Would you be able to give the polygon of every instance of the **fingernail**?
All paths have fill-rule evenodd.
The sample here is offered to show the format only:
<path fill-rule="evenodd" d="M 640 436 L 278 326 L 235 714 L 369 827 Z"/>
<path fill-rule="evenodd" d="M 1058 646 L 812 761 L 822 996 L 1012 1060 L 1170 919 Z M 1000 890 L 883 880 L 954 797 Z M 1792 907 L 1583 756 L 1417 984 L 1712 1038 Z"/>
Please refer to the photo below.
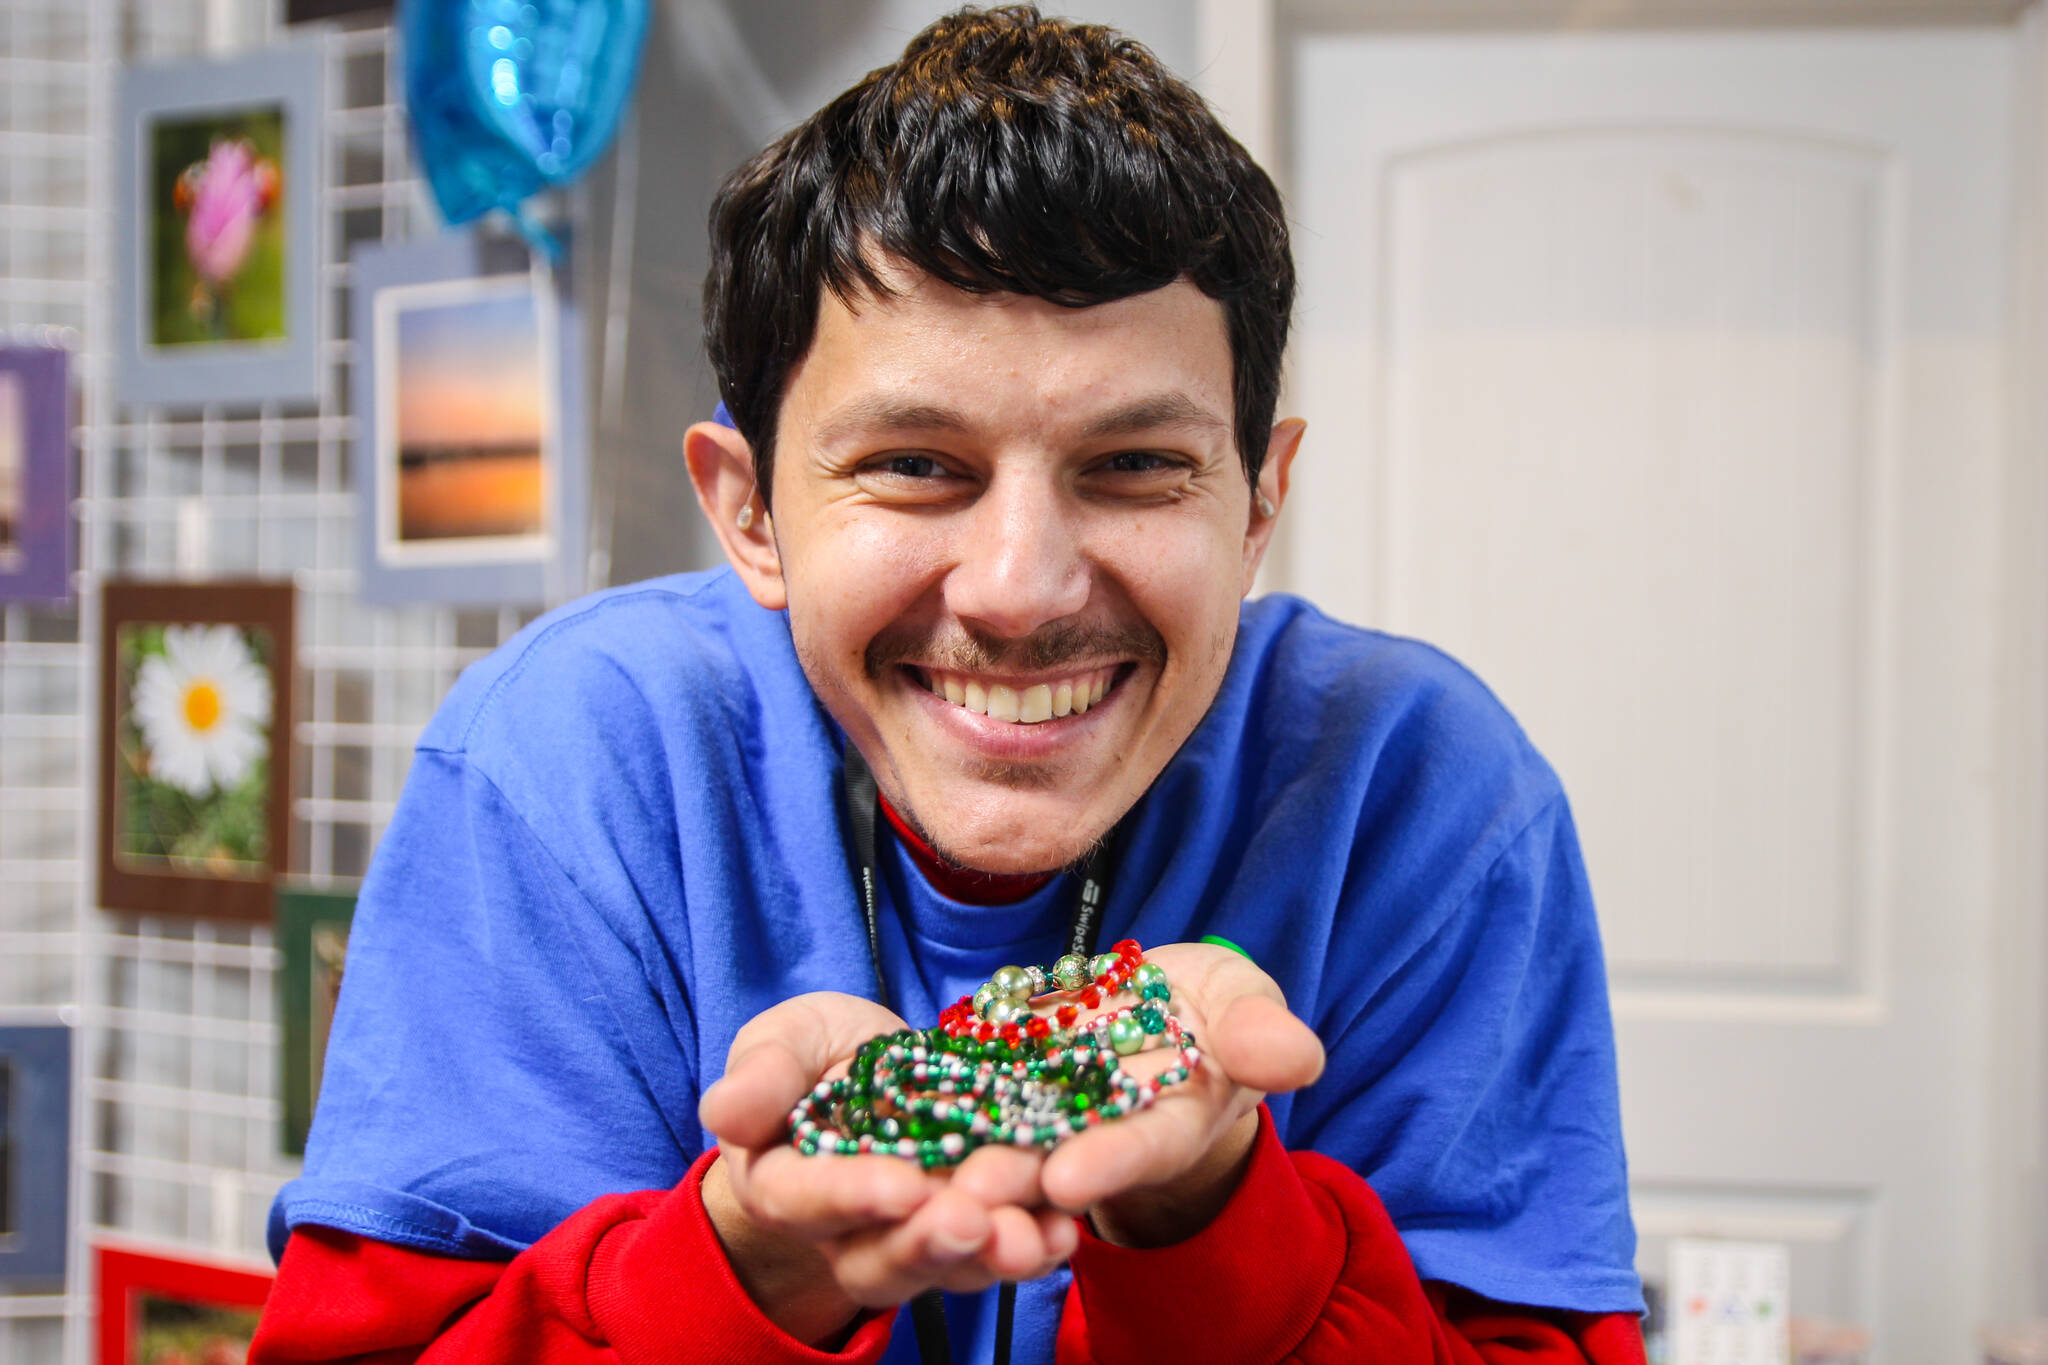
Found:
<path fill-rule="evenodd" d="M 979 1241 L 974 1239 L 963 1239 L 943 1229 L 933 1232 L 932 1245 L 935 1252 L 948 1259 L 961 1259 L 977 1251 L 980 1245 Z"/>

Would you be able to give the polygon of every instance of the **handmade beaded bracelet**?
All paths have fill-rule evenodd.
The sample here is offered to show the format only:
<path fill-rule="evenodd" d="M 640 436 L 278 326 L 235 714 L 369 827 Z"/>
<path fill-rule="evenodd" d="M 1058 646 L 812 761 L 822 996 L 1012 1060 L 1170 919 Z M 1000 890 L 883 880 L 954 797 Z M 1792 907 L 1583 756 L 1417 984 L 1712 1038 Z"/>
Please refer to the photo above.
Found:
<path fill-rule="evenodd" d="M 1145 961 L 1137 944 L 1127 939 L 1091 961 L 1071 954 L 1046 969 L 1005 967 L 978 991 L 947 1008 L 938 1027 L 879 1035 L 858 1048 L 846 1077 L 820 1082 L 790 1114 L 790 1141 L 805 1154 L 887 1153 L 917 1160 L 927 1169 L 956 1164 L 974 1149 L 990 1143 L 1047 1149 L 1075 1133 L 1144 1108 L 1164 1090 L 1187 1079 L 1200 1063 L 1199 1048 L 1169 1009 L 1171 992 L 1162 969 Z M 1178 1050 L 1177 1062 L 1153 1078 L 1140 1080 L 1123 1069 L 1122 1061 L 1156 1036 Z M 1030 997 L 1054 988 L 1078 992 L 1081 1004 L 1063 1003 L 1055 1012 L 1056 1027 L 1028 1009 Z M 1131 985 L 1141 998 L 1077 1025 L 1079 1008 L 1094 1008 Z"/>

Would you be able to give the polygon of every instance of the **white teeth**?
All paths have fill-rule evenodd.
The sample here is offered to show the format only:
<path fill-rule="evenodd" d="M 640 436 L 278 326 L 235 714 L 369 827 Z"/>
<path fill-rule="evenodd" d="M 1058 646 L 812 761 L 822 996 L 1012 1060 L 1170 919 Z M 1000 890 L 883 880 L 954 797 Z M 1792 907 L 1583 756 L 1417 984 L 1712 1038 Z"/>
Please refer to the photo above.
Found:
<path fill-rule="evenodd" d="M 1009 723 L 1036 724 L 1054 718 L 1084 714 L 1104 698 L 1114 671 L 1106 669 L 1053 683 L 1033 684 L 1020 689 L 1004 684 L 985 684 L 958 674 L 927 672 L 925 678 L 930 691 L 967 710 Z"/>

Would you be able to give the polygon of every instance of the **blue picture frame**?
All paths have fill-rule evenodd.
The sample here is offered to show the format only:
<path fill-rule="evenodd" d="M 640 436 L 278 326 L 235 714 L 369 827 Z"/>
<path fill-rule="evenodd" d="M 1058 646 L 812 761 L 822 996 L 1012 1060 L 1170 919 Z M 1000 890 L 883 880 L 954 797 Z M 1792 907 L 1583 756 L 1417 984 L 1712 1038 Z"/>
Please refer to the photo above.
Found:
<path fill-rule="evenodd" d="M 516 241 L 468 229 L 421 240 L 360 246 L 351 255 L 351 410 L 356 419 L 352 468 L 358 494 L 358 597 L 380 604 L 427 602 L 453 606 L 554 605 L 586 591 L 589 469 L 581 318 L 567 263 L 552 265 Z M 420 382 L 420 366 L 401 367 L 396 320 L 415 307 L 444 308 L 523 293 L 530 298 L 539 351 L 539 385 L 543 415 L 541 521 L 533 534 L 452 536 L 409 542 L 401 532 L 399 487 L 406 453 L 399 429 L 400 384 Z"/>
<path fill-rule="evenodd" d="M 116 207 L 114 389 L 121 403 L 172 406 L 319 401 L 323 386 L 323 265 L 327 51 L 318 36 L 275 45 L 238 58 L 130 67 L 121 74 L 116 142 Z M 282 121 L 275 211 L 282 214 L 281 335 L 160 344 L 157 299 L 158 236 L 168 206 L 158 201 L 162 172 L 155 149 L 159 129 L 202 126 L 215 119 L 226 129 L 238 118 L 257 115 Z"/>
<path fill-rule="evenodd" d="M 0 1288 L 12 1292 L 48 1291 L 62 1288 L 66 1273 L 69 1212 L 72 1029 L 62 1025 L 0 1027 L 0 1207 Z"/>

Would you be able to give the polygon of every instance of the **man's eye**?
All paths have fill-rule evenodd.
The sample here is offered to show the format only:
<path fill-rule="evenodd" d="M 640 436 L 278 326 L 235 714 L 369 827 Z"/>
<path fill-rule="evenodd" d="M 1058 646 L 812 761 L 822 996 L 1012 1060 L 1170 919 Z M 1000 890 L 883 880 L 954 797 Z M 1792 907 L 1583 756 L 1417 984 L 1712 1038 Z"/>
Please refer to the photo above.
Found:
<path fill-rule="evenodd" d="M 1151 451 L 1125 451 L 1112 455 L 1102 466 L 1109 473 L 1150 473 L 1179 468 L 1183 462 L 1163 453 Z"/>
<path fill-rule="evenodd" d="M 880 471 L 898 477 L 912 479 L 925 479 L 937 476 L 945 472 L 934 458 L 926 455 L 905 454 L 888 457 L 876 466 Z"/>

